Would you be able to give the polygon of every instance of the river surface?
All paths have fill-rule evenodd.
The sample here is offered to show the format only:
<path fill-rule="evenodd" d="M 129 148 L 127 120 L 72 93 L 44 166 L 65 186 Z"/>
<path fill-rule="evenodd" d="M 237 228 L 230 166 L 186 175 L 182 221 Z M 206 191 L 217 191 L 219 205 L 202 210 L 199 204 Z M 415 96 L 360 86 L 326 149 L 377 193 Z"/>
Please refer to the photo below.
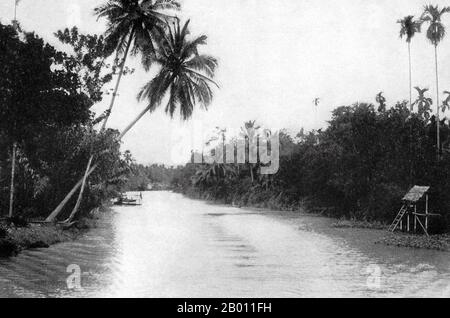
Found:
<path fill-rule="evenodd" d="M 252 210 L 211 204 L 186 198 L 179 194 L 167 192 L 146 192 L 144 196 L 144 205 L 136 207 L 115 207 L 111 213 L 101 219 L 98 225 L 75 241 L 58 244 L 46 249 L 28 250 L 13 258 L 0 260 L 0 297 L 322 297 L 450 297 L 450 253 L 390 247 L 373 244 L 383 233 L 379 231 L 331 228 L 329 219 L 282 212 Z"/>

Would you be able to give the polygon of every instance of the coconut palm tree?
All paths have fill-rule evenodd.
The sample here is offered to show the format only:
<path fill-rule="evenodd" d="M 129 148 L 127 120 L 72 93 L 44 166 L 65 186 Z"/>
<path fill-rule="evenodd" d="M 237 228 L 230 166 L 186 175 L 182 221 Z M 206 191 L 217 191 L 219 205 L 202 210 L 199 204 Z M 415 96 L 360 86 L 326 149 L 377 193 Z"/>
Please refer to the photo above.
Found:
<path fill-rule="evenodd" d="M 178 108 L 182 119 L 187 120 L 193 115 L 194 105 L 198 104 L 206 110 L 210 104 L 214 95 L 210 84 L 218 85 L 212 79 L 218 64 L 217 60 L 210 55 L 199 54 L 198 47 L 206 44 L 207 37 L 203 35 L 190 40 L 188 28 L 189 21 L 181 28 L 178 18 L 173 24 L 168 27 L 166 33 L 162 36 L 161 43 L 155 48 L 154 53 L 146 52 L 152 55 L 144 59 L 145 67 L 149 67 L 150 62 L 160 64 L 160 69 L 156 76 L 143 87 L 138 96 L 138 100 L 147 100 L 148 106 L 124 129 L 118 138 L 120 141 L 128 131 L 148 112 L 152 112 L 158 107 L 165 96 L 170 96 L 164 110 L 172 117 Z M 83 180 L 80 180 L 60 204 L 47 219 L 48 223 L 54 221 L 68 201 L 83 184 Z M 84 180 L 97 168 L 96 164 L 86 171 Z"/>
<path fill-rule="evenodd" d="M 411 51 L 411 41 L 415 34 L 421 32 L 421 27 L 422 21 L 418 20 L 414 20 L 414 16 L 410 15 L 400 20 L 396 21 L 401 25 L 400 34 L 400 38 L 405 38 L 408 45 L 409 67 L 409 88 L 410 108 L 412 112 L 412 74 Z"/>
<path fill-rule="evenodd" d="M 105 129 L 114 105 L 119 87 L 124 71 L 126 60 L 131 48 L 131 52 L 134 56 L 141 51 L 145 57 L 145 62 L 147 66 L 151 60 L 146 57 L 153 53 L 164 32 L 167 22 L 171 17 L 163 12 L 170 9 L 180 9 L 180 4 L 175 0 L 109 0 L 104 4 L 94 9 L 98 18 L 106 17 L 108 21 L 108 25 L 105 39 L 109 47 L 116 51 L 116 59 L 115 64 L 119 60 L 118 56 L 123 53 L 122 61 L 119 64 L 119 71 L 115 87 L 112 94 L 110 105 L 102 117 L 103 122 L 101 130 Z M 75 215 L 81 203 L 87 177 L 93 161 L 93 156 L 91 154 L 83 179 L 80 192 L 76 203 L 71 215 Z"/>
<path fill-rule="evenodd" d="M 442 41 L 445 36 L 446 32 L 446 28 L 442 23 L 442 16 L 446 13 L 450 12 L 450 7 L 445 7 L 441 9 L 437 6 L 430 5 L 426 5 L 423 13 L 421 19 L 424 22 L 429 24 L 427 31 L 427 37 L 430 42 L 434 45 L 435 51 L 435 62 L 436 84 L 436 110 L 437 138 L 437 154 L 439 160 L 440 154 L 440 113 L 439 106 L 440 108 L 439 97 L 439 87 L 438 64 L 438 52 L 437 48 L 439 43 Z"/>
<path fill-rule="evenodd" d="M 123 54 L 122 60 L 119 64 L 119 72 L 109 107 L 105 113 L 105 117 L 103 121 L 102 129 L 104 129 L 111 113 L 115 101 L 127 58 L 131 48 L 131 53 L 135 55 L 140 52 L 153 52 L 159 41 L 166 25 L 166 21 L 171 17 L 163 12 L 168 9 L 179 9 L 180 5 L 177 0 L 109 0 L 104 4 L 94 9 L 98 18 L 105 17 L 107 20 L 106 41 L 111 49 L 115 50 L 117 55 Z"/>
<path fill-rule="evenodd" d="M 218 86 L 213 80 L 215 70 L 218 64 L 217 60 L 214 57 L 198 53 L 198 46 L 206 44 L 207 37 L 204 35 L 191 39 L 188 38 L 189 34 L 188 26 L 190 21 L 188 20 L 181 28 L 179 19 L 168 28 L 160 47 L 156 50 L 156 54 L 152 59 L 161 66 L 157 75 L 142 88 L 138 95 L 138 100 L 141 101 L 147 100 L 148 105 L 122 132 L 119 138 L 121 138 L 148 112 L 152 112 L 160 105 L 162 100 L 166 95 L 170 98 L 165 106 L 165 111 L 172 119 L 177 109 L 182 119 L 187 120 L 192 116 L 195 104 L 199 104 L 202 108 L 207 109 L 213 98 L 213 92 L 211 88 L 211 84 Z"/>

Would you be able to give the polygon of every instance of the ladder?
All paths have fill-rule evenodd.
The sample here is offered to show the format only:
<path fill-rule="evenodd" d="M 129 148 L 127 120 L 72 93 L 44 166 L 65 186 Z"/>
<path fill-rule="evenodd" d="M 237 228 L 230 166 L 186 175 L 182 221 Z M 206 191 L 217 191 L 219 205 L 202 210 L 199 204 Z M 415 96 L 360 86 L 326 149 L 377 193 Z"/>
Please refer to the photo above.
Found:
<path fill-rule="evenodd" d="M 396 217 L 392 223 L 389 228 L 389 231 L 394 232 L 397 227 L 405 214 L 407 211 L 407 206 L 405 205 L 403 205 L 400 210 Z"/>

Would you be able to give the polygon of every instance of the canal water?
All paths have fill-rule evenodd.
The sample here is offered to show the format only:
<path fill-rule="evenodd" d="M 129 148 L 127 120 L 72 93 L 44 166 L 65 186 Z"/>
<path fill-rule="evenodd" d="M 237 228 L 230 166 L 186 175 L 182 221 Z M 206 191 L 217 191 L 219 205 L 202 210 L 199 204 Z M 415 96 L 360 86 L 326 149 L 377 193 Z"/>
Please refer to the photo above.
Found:
<path fill-rule="evenodd" d="M 49 248 L 25 251 L 15 258 L 0 259 L 0 297 L 322 297 L 421 297 L 425 296 L 450 297 L 450 253 L 390 247 L 373 244 L 383 233 L 379 231 L 351 229 L 334 229 L 329 226 L 332 220 L 304 215 L 229 207 L 192 200 L 171 192 L 146 192 L 143 205 L 136 207 L 115 207 L 112 212 L 100 220 L 98 226 L 75 241 L 55 245 Z"/>

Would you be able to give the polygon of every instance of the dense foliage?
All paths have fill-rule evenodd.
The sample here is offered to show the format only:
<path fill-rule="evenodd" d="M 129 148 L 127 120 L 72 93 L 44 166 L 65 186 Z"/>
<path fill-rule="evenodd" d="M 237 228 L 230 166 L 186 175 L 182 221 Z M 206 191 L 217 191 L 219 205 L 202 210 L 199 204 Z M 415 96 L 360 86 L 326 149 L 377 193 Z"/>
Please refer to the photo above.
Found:
<path fill-rule="evenodd" d="M 431 201 L 431 210 L 435 213 L 440 213 L 443 217 L 434 219 L 439 226 L 444 227 L 449 216 L 448 209 L 450 205 L 450 153 L 448 148 L 450 128 L 448 122 L 442 121 L 440 125 L 444 151 L 439 161 L 436 157 L 436 126 L 435 117 L 429 115 L 430 109 L 422 108 L 417 113 L 411 113 L 405 101 L 387 109 L 384 99 L 377 98 L 380 104 L 377 108 L 371 104 L 360 103 L 335 109 L 327 129 L 305 133 L 303 130 L 293 138 L 284 132 L 280 133 L 280 168 L 277 174 L 270 176 L 258 175 L 252 182 L 250 170 L 257 172 L 259 168 L 248 165 L 226 165 L 216 163 L 211 165 L 190 164 L 178 171 L 173 181 L 182 191 L 202 197 L 218 200 L 239 205 L 254 205 L 273 208 L 294 209 L 301 207 L 323 207 L 332 216 L 343 216 L 369 220 L 392 221 L 401 205 L 401 198 L 412 185 L 428 185 L 432 186 Z"/>
<path fill-rule="evenodd" d="M 117 140 L 118 131 L 109 130 L 99 133 L 93 128 L 97 122 L 90 109 L 94 103 L 101 100 L 103 86 L 111 80 L 111 69 L 104 61 L 108 51 L 102 37 L 79 34 L 77 28 L 56 33 L 58 38 L 73 49 L 73 55 L 58 51 L 33 33 L 23 32 L 12 27 L 0 24 L 0 66 L 2 75 L 0 79 L 0 146 L 3 150 L 0 154 L 0 215 L 7 216 L 11 173 L 11 151 L 13 144 L 17 144 L 17 160 L 15 189 L 14 216 L 39 218 L 46 217 L 83 174 L 86 163 L 93 149 L 98 150 L 97 161 L 101 167 L 91 178 L 83 208 L 84 211 L 99 204 L 119 185 L 124 182 L 122 177 L 127 171 L 126 163 L 122 158 Z M 68 211 L 74 205 L 68 205 Z"/>

